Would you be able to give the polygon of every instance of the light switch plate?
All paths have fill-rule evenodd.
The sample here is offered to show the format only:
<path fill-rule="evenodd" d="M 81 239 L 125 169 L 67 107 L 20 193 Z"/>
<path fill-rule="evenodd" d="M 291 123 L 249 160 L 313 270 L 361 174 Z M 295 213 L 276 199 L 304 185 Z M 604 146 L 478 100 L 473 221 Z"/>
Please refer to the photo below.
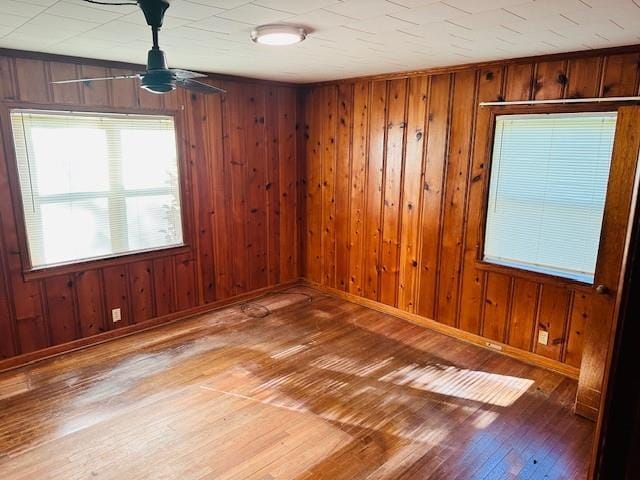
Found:
<path fill-rule="evenodd" d="M 119 308 L 114 308 L 116 309 L 112 309 L 112 320 L 114 323 L 120 321 L 121 319 L 121 309 Z"/>

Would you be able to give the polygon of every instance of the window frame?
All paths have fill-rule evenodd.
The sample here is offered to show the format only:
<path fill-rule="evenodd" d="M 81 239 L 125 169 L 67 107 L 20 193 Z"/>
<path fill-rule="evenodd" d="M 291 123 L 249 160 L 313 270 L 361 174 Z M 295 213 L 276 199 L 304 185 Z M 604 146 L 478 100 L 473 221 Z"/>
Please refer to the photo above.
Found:
<path fill-rule="evenodd" d="M 559 286 L 566 286 L 590 292 L 598 282 L 599 261 L 597 260 L 593 283 L 583 281 L 549 273 L 535 271 L 486 261 L 484 257 L 488 210 L 489 195 L 497 117 L 506 115 L 571 113 L 618 112 L 619 105 L 614 102 L 603 101 L 598 103 L 588 104 L 545 104 L 477 107 L 490 109 L 488 127 L 486 132 L 487 138 L 486 147 L 483 153 L 485 168 L 483 172 L 481 216 L 476 246 L 475 267 L 479 270 L 498 273 L 543 283 L 548 283 Z M 605 210 L 603 216 L 603 226 L 605 222 L 604 218 L 612 213 L 606 210 L 607 199 L 611 193 L 608 185 L 605 200 Z M 598 260 L 602 248 L 604 230 L 601 230 L 598 250 Z"/>
<path fill-rule="evenodd" d="M 29 280 L 44 278 L 61 274 L 75 273 L 91 269 L 131 263 L 137 261 L 166 257 L 191 252 L 194 238 L 192 230 L 191 196 L 188 188 L 189 166 L 184 143 L 184 121 L 182 111 L 165 109 L 117 108 L 105 106 L 96 106 L 57 104 L 39 104 L 27 102 L 6 102 L 0 106 L 0 121 L 2 125 L 2 136 L 5 140 L 4 150 L 7 157 L 8 180 L 10 187 L 18 240 L 20 260 L 23 278 Z M 179 200 L 181 209 L 182 245 L 160 247 L 108 255 L 101 257 L 71 261 L 43 267 L 33 267 L 30 256 L 18 166 L 10 115 L 12 110 L 37 110 L 59 113 L 72 112 L 100 114 L 165 116 L 173 118 L 176 142 Z"/>

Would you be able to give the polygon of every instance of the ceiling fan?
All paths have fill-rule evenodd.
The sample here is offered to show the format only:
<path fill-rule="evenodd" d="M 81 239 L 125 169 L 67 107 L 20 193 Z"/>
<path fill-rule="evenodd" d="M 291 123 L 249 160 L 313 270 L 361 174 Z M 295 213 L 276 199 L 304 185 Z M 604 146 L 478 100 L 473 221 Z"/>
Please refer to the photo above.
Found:
<path fill-rule="evenodd" d="M 147 91 L 158 94 L 168 93 L 179 87 L 202 93 L 226 93 L 223 89 L 204 83 L 194 79 L 207 77 L 206 75 L 186 70 L 168 68 L 165 53 L 159 48 L 158 39 L 158 33 L 162 25 L 165 12 L 169 7 L 169 0 L 135 0 L 143 12 L 147 23 L 152 29 L 153 47 L 149 50 L 146 71 L 137 74 L 98 78 L 87 78 L 50 82 L 54 84 L 83 83 L 105 80 L 112 80 L 136 78 L 140 79 L 140 86 Z"/>

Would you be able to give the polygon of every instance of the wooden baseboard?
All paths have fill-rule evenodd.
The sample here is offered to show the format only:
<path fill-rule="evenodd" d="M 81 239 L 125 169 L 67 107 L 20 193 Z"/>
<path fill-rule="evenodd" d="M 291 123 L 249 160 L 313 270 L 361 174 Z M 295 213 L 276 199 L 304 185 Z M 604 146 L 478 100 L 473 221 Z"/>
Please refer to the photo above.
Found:
<path fill-rule="evenodd" d="M 0 371 L 16 368 L 54 356 L 89 347 L 136 333 L 217 310 L 291 285 L 304 284 L 347 301 L 387 314 L 400 318 L 466 342 L 471 343 L 531 364 L 554 371 L 571 378 L 578 379 L 579 369 L 502 343 L 490 340 L 478 335 L 463 331 L 421 316 L 337 289 L 318 284 L 307 279 L 301 278 L 256 290 L 179 312 L 173 313 L 89 337 L 10 358 L 0 361 Z M 576 406 L 576 413 L 591 419 L 590 406 Z"/>
<path fill-rule="evenodd" d="M 214 311 L 246 300 L 255 298 L 275 290 L 301 283 L 301 279 L 295 279 L 275 285 L 255 290 L 204 305 L 173 313 L 105 332 L 89 337 L 76 340 L 66 343 L 49 347 L 36 351 L 8 358 L 0 361 L 0 372 L 24 366 L 47 358 L 90 347 L 139 332 L 163 326 L 171 323 Z"/>
<path fill-rule="evenodd" d="M 577 380 L 579 376 L 579 369 L 575 367 L 499 342 L 440 323 L 428 318 L 393 307 L 337 289 L 322 285 L 304 278 L 303 282 L 312 287 L 345 300 L 397 317 L 455 338 L 470 343 L 498 352 L 527 363 L 553 371 Z"/>

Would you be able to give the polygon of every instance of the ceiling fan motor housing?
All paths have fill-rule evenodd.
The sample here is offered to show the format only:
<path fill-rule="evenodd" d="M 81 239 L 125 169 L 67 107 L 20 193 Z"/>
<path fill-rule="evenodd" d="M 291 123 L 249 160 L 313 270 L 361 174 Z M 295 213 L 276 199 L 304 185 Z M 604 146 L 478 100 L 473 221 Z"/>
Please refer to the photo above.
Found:
<path fill-rule="evenodd" d="M 141 77 L 141 87 L 153 93 L 168 93 L 176 88 L 175 82 L 176 78 L 174 73 L 168 68 L 164 52 L 158 48 L 152 48 L 148 53 L 147 72 Z"/>

